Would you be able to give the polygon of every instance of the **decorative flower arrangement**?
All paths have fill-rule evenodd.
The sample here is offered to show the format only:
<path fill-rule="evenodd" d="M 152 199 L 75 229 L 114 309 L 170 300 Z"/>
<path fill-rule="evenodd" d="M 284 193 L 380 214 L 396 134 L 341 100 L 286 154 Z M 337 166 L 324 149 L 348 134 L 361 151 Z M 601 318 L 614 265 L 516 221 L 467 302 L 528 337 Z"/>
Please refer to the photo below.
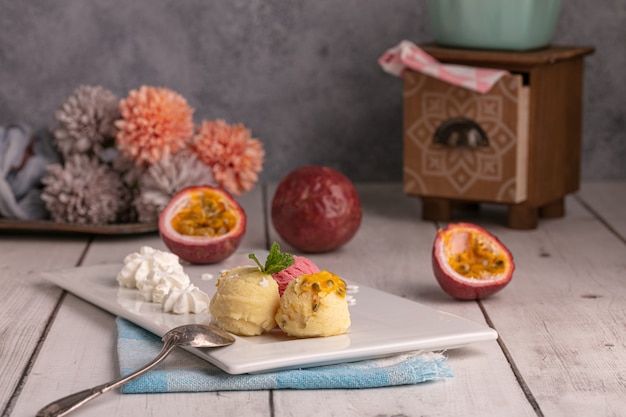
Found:
<path fill-rule="evenodd" d="M 63 103 L 55 115 L 59 124 L 53 131 L 56 145 L 64 162 L 51 165 L 41 181 L 43 185 L 41 197 L 53 221 L 83 224 L 99 224 L 137 222 L 156 222 L 160 212 L 174 194 L 186 187 L 194 185 L 208 185 L 221 187 L 235 195 L 250 191 L 258 180 L 264 160 L 264 150 L 261 142 L 251 137 L 251 131 L 240 124 L 230 125 L 222 120 L 204 120 L 196 127 L 193 120 L 194 111 L 183 97 L 170 89 L 144 86 L 130 92 L 126 98 L 118 100 L 112 92 L 100 86 L 81 86 Z"/>
<path fill-rule="evenodd" d="M 228 125 L 222 120 L 215 121 L 203 121 L 191 144 L 191 149 L 198 155 L 199 159 L 211 167 L 215 178 L 222 186 L 235 195 L 239 195 L 246 191 L 251 190 L 258 179 L 258 174 L 262 168 L 264 152 L 261 142 L 257 139 L 251 138 L 251 131 L 240 124 L 236 125 Z"/>

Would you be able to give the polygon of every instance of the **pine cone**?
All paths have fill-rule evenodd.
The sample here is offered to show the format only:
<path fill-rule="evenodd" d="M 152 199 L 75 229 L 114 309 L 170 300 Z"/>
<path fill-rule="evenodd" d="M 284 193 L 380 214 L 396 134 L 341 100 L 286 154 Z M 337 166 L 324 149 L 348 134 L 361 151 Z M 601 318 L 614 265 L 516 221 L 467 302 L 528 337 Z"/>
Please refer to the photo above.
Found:
<path fill-rule="evenodd" d="M 105 224 L 115 222 L 119 214 L 123 213 L 127 208 L 125 203 L 128 199 L 119 175 L 106 164 L 102 164 L 95 158 L 84 155 L 74 154 L 67 159 L 64 166 L 57 164 L 49 166 L 47 175 L 42 178 L 44 187 L 41 197 L 51 215 L 52 219 L 57 222 L 77 224 Z"/>
<path fill-rule="evenodd" d="M 115 121 L 122 118 L 118 107 L 119 101 L 111 91 L 99 86 L 81 86 L 69 97 L 65 101 L 55 114 L 56 118 L 59 122 L 59 126 L 54 131 L 58 148 L 66 159 L 75 154 L 82 154 L 95 155 L 104 158 L 109 157 L 104 152 L 105 148 L 114 148 L 116 131 Z"/>
<path fill-rule="evenodd" d="M 178 153 L 168 159 L 157 162 L 145 170 L 139 179 L 139 192 L 133 204 L 138 214 L 139 222 L 156 222 L 160 213 L 174 195 L 183 188 L 196 185 L 216 185 L 211 168 L 198 160 L 194 154 L 186 150 Z"/>

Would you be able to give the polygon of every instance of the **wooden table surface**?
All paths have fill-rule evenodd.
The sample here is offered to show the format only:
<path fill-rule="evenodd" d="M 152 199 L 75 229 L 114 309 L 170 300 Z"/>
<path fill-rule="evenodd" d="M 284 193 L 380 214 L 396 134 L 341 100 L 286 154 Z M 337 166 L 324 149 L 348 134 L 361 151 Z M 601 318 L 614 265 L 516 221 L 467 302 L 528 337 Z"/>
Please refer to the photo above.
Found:
<path fill-rule="evenodd" d="M 513 280 L 502 292 L 482 301 L 459 302 L 442 293 L 431 270 L 431 248 L 438 224 L 421 221 L 419 200 L 404 195 L 400 184 L 359 184 L 364 211 L 363 224 L 354 239 L 339 251 L 310 257 L 319 265 L 349 279 L 494 327 L 500 335 L 498 341 L 480 342 L 446 352 L 456 376 L 441 381 L 410 386 L 356 390 L 218 392 L 214 393 L 129 395 L 111 392 L 76 411 L 73 415 L 100 416 L 374 416 L 626 416 L 626 182 L 584 182 L 579 192 L 566 198 L 566 218 L 541 220 L 537 230 L 517 231 L 506 228 L 506 209 L 492 205 L 461 219 L 483 225 L 499 237 L 513 253 L 517 267 Z M 165 249 L 157 233 L 128 236 L 93 236 L 42 234 L 0 231 L 0 276 L 3 311 L 0 317 L 0 408 L 3 416 L 33 416 L 45 404 L 67 394 L 113 379 L 118 375 L 116 359 L 116 331 L 113 316 L 43 280 L 41 272 L 71 267 L 115 262 L 144 245 Z M 249 226 L 241 249 L 265 249 L 277 237 L 266 217 L 264 207 L 274 194 L 272 186 L 260 186 L 240 199 L 248 215 Z"/>

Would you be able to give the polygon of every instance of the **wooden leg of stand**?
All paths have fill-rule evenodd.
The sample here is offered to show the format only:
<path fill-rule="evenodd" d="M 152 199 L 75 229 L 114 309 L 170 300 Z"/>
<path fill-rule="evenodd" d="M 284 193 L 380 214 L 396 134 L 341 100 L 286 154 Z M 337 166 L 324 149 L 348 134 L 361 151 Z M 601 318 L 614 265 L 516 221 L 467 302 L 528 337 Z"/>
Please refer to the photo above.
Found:
<path fill-rule="evenodd" d="M 547 218 L 559 218 L 565 216 L 565 206 L 564 197 L 543 206 L 539 208 L 539 213 L 540 217 Z"/>
<path fill-rule="evenodd" d="M 455 201 L 453 204 L 453 208 L 460 211 L 469 212 L 479 212 L 480 210 L 480 203 L 476 202 L 466 201 Z"/>
<path fill-rule="evenodd" d="M 452 203 L 450 199 L 440 198 L 422 197 L 422 217 L 424 220 L 435 221 L 450 221 L 452 214 Z"/>
<path fill-rule="evenodd" d="M 529 207 L 521 204 L 517 204 L 515 205 L 510 205 L 508 209 L 508 225 L 511 229 L 524 230 L 536 229 L 538 225 L 538 208 Z"/>

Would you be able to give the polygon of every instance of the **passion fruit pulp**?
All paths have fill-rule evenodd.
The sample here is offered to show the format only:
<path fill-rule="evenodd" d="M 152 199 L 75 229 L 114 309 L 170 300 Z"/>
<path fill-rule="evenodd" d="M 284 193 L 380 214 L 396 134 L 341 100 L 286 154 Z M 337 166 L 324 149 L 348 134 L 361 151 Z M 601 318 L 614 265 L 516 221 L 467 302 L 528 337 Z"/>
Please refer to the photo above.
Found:
<path fill-rule="evenodd" d="M 159 216 L 159 231 L 162 239 L 170 251 L 189 263 L 204 264 L 217 263 L 234 253 L 244 236 L 246 227 L 246 216 L 244 211 L 235 199 L 224 189 L 208 186 L 196 186 L 186 188 L 178 192 L 169 202 Z"/>
<path fill-rule="evenodd" d="M 488 297 L 505 287 L 512 278 L 515 267 L 511 253 L 499 239 L 480 226 L 469 223 L 453 223 L 438 231 L 433 247 L 432 260 L 435 277 L 444 291 L 455 298 L 463 300 L 473 300 Z"/>

